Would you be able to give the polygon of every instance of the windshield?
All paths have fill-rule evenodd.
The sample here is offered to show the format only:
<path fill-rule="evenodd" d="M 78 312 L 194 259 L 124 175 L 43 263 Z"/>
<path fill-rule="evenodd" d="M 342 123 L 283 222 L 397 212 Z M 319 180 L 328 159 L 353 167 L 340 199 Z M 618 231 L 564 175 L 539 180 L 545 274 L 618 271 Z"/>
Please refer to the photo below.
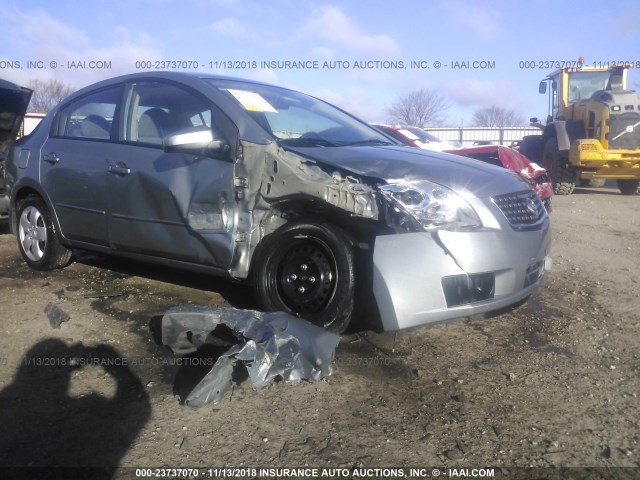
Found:
<path fill-rule="evenodd" d="M 443 143 L 443 141 L 431 134 L 430 134 L 423 130 L 417 127 L 405 127 L 405 131 L 406 130 L 412 133 L 423 142 L 432 142 Z"/>
<path fill-rule="evenodd" d="M 208 80 L 223 93 L 235 99 L 255 121 L 282 145 L 302 147 L 330 147 L 350 145 L 393 144 L 388 138 L 373 128 L 331 105 L 325 102 L 301 93 L 277 87 L 238 81 L 213 79 Z"/>
<path fill-rule="evenodd" d="M 607 71 L 592 72 L 580 71 L 569 73 L 569 79 L 568 83 L 569 89 L 569 102 L 572 102 L 589 99 L 597 90 L 605 90 L 610 77 L 611 72 Z"/>

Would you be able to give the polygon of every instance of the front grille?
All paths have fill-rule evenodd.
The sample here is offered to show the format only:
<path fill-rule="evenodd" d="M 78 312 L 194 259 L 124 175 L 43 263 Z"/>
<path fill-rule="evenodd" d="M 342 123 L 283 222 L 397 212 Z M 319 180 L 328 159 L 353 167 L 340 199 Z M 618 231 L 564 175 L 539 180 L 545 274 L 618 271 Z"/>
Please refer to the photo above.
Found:
<path fill-rule="evenodd" d="M 532 190 L 528 190 L 492 197 L 493 202 L 498 206 L 513 228 L 520 229 L 533 227 L 539 224 L 543 218 L 545 209 L 538 195 Z"/>
<path fill-rule="evenodd" d="M 613 115 L 608 119 L 608 123 L 609 131 L 606 138 L 609 142 L 609 149 L 625 149 L 632 150 L 640 148 L 640 114 L 628 112 L 623 114 Z"/>

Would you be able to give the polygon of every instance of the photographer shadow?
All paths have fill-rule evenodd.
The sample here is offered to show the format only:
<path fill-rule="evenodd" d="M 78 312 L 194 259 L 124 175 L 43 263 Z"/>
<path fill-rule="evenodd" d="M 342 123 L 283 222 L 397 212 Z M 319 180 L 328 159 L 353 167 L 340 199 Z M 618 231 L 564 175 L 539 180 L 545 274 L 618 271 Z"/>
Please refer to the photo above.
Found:
<path fill-rule="evenodd" d="M 148 396 L 142 384 L 129 368 L 115 349 L 107 345 L 88 347 L 81 344 L 68 345 L 59 339 L 46 339 L 34 345 L 25 355 L 14 376 L 13 382 L 0 391 L 0 464 L 3 478 L 113 478 L 121 460 L 150 417 L 151 407 Z M 75 397 L 69 394 L 72 374 L 88 365 L 100 366 L 106 371 L 105 382 L 116 383 L 115 394 L 110 398 L 94 391 Z"/>

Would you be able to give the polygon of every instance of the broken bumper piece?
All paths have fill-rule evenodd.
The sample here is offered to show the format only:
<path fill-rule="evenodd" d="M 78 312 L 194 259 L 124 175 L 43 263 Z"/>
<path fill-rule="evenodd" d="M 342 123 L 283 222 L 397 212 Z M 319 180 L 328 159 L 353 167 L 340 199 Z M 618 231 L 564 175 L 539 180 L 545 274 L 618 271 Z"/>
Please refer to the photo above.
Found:
<path fill-rule="evenodd" d="M 339 340 L 338 336 L 306 321 L 282 312 L 265 313 L 247 310 L 183 306 L 170 309 L 162 318 L 162 342 L 171 348 L 175 355 L 184 355 L 195 352 L 199 346 L 207 343 L 207 337 L 222 323 L 244 337 L 246 342 L 235 345 L 220 356 L 212 368 L 186 398 L 185 405 L 200 406 L 210 402 L 217 403 L 231 386 L 233 369 L 237 362 L 242 362 L 246 366 L 253 385 L 257 388 L 262 388 L 278 377 L 289 383 L 295 384 L 303 380 L 317 381 L 332 373 L 332 361 Z"/>
<path fill-rule="evenodd" d="M 551 260 L 548 254 L 550 241 L 549 220 L 537 231 L 515 231 L 508 229 L 462 232 L 440 230 L 431 233 L 425 232 L 389 235 L 376 238 L 374 256 L 373 289 L 385 331 L 411 328 L 493 311 L 508 307 L 526 298 L 539 285 L 546 270 L 550 268 Z"/>

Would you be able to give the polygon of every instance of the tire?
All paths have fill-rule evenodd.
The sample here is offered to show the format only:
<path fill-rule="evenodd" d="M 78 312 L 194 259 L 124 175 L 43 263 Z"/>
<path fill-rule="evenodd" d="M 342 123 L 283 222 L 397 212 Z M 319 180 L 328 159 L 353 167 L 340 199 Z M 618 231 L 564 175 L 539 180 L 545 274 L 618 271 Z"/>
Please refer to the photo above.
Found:
<path fill-rule="evenodd" d="M 17 240 L 23 258 L 30 267 L 37 270 L 47 270 L 61 268 L 67 265 L 71 257 L 71 250 L 60 243 L 60 237 L 54 225 L 49 211 L 45 203 L 39 196 L 30 195 L 17 203 Z"/>
<path fill-rule="evenodd" d="M 603 178 L 598 178 L 586 179 L 578 178 L 577 181 L 577 186 L 581 187 L 590 188 L 602 188 L 605 184 L 607 179 Z"/>
<path fill-rule="evenodd" d="M 576 171 L 568 165 L 567 161 L 559 152 L 557 141 L 554 137 L 547 140 L 544 148 L 543 159 L 544 166 L 551 177 L 554 188 L 554 193 L 558 195 L 568 195 L 572 193 L 575 187 L 576 177 Z"/>
<path fill-rule="evenodd" d="M 540 156 L 541 152 L 543 148 L 542 141 L 542 135 L 527 135 L 522 138 L 520 146 L 518 150 L 521 154 L 525 156 L 532 162 L 538 163 L 542 163 Z"/>
<path fill-rule="evenodd" d="M 617 181 L 618 187 L 620 191 L 623 195 L 634 195 L 638 193 L 639 188 L 640 184 L 640 180 L 618 179 Z"/>
<path fill-rule="evenodd" d="M 350 324 L 354 306 L 355 278 L 353 247 L 341 230 L 326 223 L 311 221 L 298 221 L 284 225 L 264 239 L 257 253 L 254 279 L 259 305 L 266 311 L 283 311 L 294 314 L 328 330 L 338 333 L 344 332 Z"/>

